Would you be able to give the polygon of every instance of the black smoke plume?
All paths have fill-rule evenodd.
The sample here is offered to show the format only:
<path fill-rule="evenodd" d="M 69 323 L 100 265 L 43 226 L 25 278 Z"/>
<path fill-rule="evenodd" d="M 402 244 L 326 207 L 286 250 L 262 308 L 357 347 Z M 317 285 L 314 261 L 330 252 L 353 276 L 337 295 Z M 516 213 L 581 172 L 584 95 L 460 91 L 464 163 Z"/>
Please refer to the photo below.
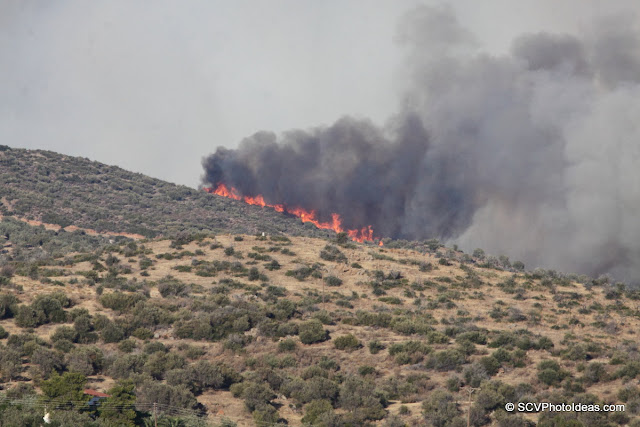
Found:
<path fill-rule="evenodd" d="M 471 33 L 461 27 L 449 9 L 422 6 L 406 15 L 399 25 L 398 40 L 408 50 L 407 89 L 399 112 L 382 128 L 364 120 L 345 117 L 329 127 L 285 132 L 281 137 L 263 131 L 243 140 L 237 149 L 220 148 L 203 161 L 205 172 L 202 184 L 214 187 L 221 182 L 236 188 L 244 195 L 263 195 L 267 202 L 314 209 L 327 221 L 333 211 L 341 215 L 346 229 L 373 225 L 376 236 L 409 239 L 440 238 L 468 250 L 481 247 L 489 252 L 523 260 L 531 267 L 540 266 L 596 275 L 606 273 L 635 282 L 640 272 L 640 90 L 640 32 L 633 16 L 605 18 L 580 35 L 530 34 L 515 39 L 509 54 L 498 56 L 479 51 Z"/>

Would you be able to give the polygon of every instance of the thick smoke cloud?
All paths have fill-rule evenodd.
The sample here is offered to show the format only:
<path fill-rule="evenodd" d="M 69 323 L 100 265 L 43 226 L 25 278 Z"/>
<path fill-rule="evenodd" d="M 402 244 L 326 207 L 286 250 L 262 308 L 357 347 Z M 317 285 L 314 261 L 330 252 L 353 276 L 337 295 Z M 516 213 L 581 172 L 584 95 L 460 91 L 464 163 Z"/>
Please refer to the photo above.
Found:
<path fill-rule="evenodd" d="M 383 127 L 347 116 L 329 127 L 290 131 L 280 137 L 264 131 L 245 139 L 236 150 L 220 148 L 204 161 L 204 185 L 230 184 L 246 195 L 262 194 L 268 202 L 315 209 L 326 220 L 332 211 L 341 214 L 348 229 L 371 224 L 378 236 L 413 239 L 436 237 L 470 250 L 482 246 L 486 251 L 524 260 L 531 267 L 539 266 L 595 275 L 605 273 L 634 282 L 640 277 L 640 182 L 637 170 L 640 163 L 640 34 L 637 17 L 609 17 L 593 24 L 580 35 L 554 34 L 528 34 L 514 40 L 509 55 L 495 56 L 479 50 L 470 32 L 460 26 L 450 9 L 421 6 L 407 14 L 399 25 L 397 40 L 407 49 L 407 89 L 399 112 Z"/>

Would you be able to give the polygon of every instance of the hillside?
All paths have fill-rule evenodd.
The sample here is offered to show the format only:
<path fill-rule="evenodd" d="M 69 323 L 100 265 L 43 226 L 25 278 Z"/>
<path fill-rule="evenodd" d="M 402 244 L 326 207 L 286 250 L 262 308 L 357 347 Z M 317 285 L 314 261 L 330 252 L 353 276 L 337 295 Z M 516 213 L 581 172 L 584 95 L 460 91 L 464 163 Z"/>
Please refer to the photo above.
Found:
<path fill-rule="evenodd" d="M 0 146 L 0 215 L 10 215 L 65 227 L 69 225 L 101 232 L 122 232 L 151 237 L 161 235 L 170 236 L 180 232 L 223 232 L 246 233 L 266 232 L 273 233 L 285 231 L 291 235 L 328 236 L 327 232 L 321 231 L 310 225 L 305 225 L 295 218 L 281 215 L 270 209 L 262 209 L 236 201 L 218 197 L 187 187 L 173 184 L 83 158 L 67 156 L 44 150 L 13 149 L 6 146 Z"/>
<path fill-rule="evenodd" d="M 640 425 L 640 353 L 635 336 L 640 325 L 640 292 L 608 281 L 544 270 L 526 271 L 522 263 L 486 255 L 481 249 L 469 255 L 435 241 L 384 241 L 384 246 L 350 242 L 346 235 L 334 235 L 267 208 L 257 207 L 86 160 L 52 153 L 0 147 L 0 382 L 0 426 L 40 426 L 46 410 L 55 426 L 155 425 L 170 426 L 424 426 L 484 426 L 587 426 Z M 626 405 L 624 412 L 505 412 L 507 402 L 536 402 Z M 87 406 L 92 393 L 107 393 L 99 406 Z"/>
<path fill-rule="evenodd" d="M 184 237 L 179 240 L 122 241 L 92 253 L 78 253 L 52 265 L 23 265 L 15 271 L 8 262 L 2 271 L 0 368 L 7 398 L 23 401 L 38 392 L 36 413 L 47 401 L 55 422 L 65 417 L 63 425 L 89 425 L 88 418 L 63 409 L 61 401 L 82 399 L 60 385 L 59 373 L 68 383 L 72 375 L 85 387 L 122 395 L 107 400 L 99 418 L 108 425 L 119 425 L 114 419 L 127 419 L 122 401 L 137 404 L 139 424 L 157 406 L 162 423 L 174 416 L 186 425 L 274 425 L 278 423 L 320 425 L 466 425 L 468 387 L 476 387 L 471 415 L 472 425 L 565 425 L 561 419 L 574 419 L 586 426 L 626 424 L 640 408 L 640 391 L 636 382 L 640 364 L 635 334 L 640 325 L 636 293 L 600 282 L 581 284 L 554 272 L 518 272 L 480 267 L 482 261 L 442 247 L 427 253 L 310 238 L 227 234 Z M 502 408 L 506 402 L 524 401 L 627 403 L 626 412 L 508 415 Z M 0 418 L 27 424 L 29 412 L 7 407 Z M 127 401 L 126 386 L 137 393 Z"/>

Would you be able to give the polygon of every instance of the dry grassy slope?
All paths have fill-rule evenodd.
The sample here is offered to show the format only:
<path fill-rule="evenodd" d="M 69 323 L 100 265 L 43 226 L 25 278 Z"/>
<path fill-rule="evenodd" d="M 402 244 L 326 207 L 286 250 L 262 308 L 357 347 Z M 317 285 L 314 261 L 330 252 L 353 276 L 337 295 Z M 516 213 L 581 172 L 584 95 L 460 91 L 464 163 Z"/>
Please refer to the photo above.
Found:
<path fill-rule="evenodd" d="M 447 308 L 442 305 L 426 311 L 438 321 L 437 330 L 444 331 L 443 319 L 452 319 L 468 313 L 473 324 L 491 331 L 525 329 L 552 339 L 556 349 L 564 348 L 565 334 L 574 334 L 579 341 L 592 341 L 612 350 L 623 340 L 634 340 L 640 323 L 639 318 L 608 310 L 606 322 L 618 324 L 618 332 L 612 335 L 593 323 L 602 319 L 597 312 L 578 314 L 579 307 L 597 303 L 608 306 L 614 303 L 605 298 L 603 288 L 588 289 L 577 283 L 550 287 L 542 285 L 540 280 L 527 279 L 524 274 L 516 274 L 516 284 L 525 290 L 525 299 L 516 299 L 517 294 L 504 292 L 497 285 L 512 277 L 513 273 L 471 267 L 483 283 L 473 288 L 462 287 L 468 273 L 455 261 L 452 266 L 439 265 L 437 257 L 406 250 L 396 250 L 360 245 L 353 249 L 341 249 L 348 258 L 348 265 L 319 259 L 319 252 L 327 244 L 327 240 L 293 237 L 288 247 L 296 256 L 274 252 L 268 254 L 283 266 L 280 270 L 266 271 L 258 261 L 257 266 L 269 279 L 269 284 L 287 288 L 289 300 L 297 301 L 309 292 L 327 293 L 331 301 L 317 306 L 343 318 L 358 310 L 415 310 L 414 298 L 405 293 L 409 285 L 388 290 L 386 296 L 400 298 L 401 304 L 393 305 L 380 302 L 367 284 L 373 271 L 400 271 L 409 283 L 430 281 L 460 293 L 460 298 L 454 300 L 455 307 Z M 327 326 L 332 340 L 311 345 L 300 345 L 296 353 L 299 364 L 298 371 L 318 360 L 324 354 L 339 361 L 343 372 L 357 372 L 358 366 L 367 365 L 376 367 L 378 382 L 388 377 L 402 377 L 417 371 L 409 365 L 398 365 L 386 350 L 372 355 L 365 344 L 376 339 L 387 345 L 421 337 L 403 336 L 389 329 L 350 325 L 339 322 Z M 171 275 L 185 282 L 202 286 L 206 292 L 225 276 L 201 277 L 189 272 L 178 272 L 173 268 L 179 265 L 190 265 L 192 257 L 170 260 L 159 259 L 148 271 L 149 277 L 142 277 L 139 265 L 140 255 L 120 261 L 133 269 L 128 279 L 154 281 Z M 236 260 L 224 254 L 224 247 L 230 246 L 244 254 L 243 263 L 253 261 L 245 256 L 254 246 L 271 247 L 275 242 L 257 240 L 256 236 L 244 236 L 244 241 L 235 241 L 232 235 L 220 235 L 201 243 L 193 242 L 183 247 L 189 251 L 203 250 L 204 255 L 194 257 L 200 260 Z M 245 358 L 277 353 L 277 343 L 250 330 L 258 338 L 246 347 L 246 352 L 236 354 L 223 348 L 221 343 L 187 341 L 206 349 L 206 360 L 223 360 L 240 370 L 246 369 Z M 103 313 L 113 318 L 116 314 L 96 302 L 95 289 L 81 284 L 83 277 L 73 273 L 92 269 L 86 262 L 66 267 L 72 274 L 58 279 L 67 283 L 63 290 L 77 303 L 76 307 L 86 308 L 93 314 Z M 242 425 L 253 425 L 250 414 L 245 411 L 242 400 L 233 398 L 228 391 L 204 392 L 198 400 L 206 405 L 213 420 L 224 414 Z M 537 380 L 535 365 L 541 360 L 553 357 L 548 350 L 529 350 L 527 354 L 527 367 L 502 369 L 494 378 L 514 385 L 524 382 L 531 383 L 541 390 L 547 388 Z M 318 262 L 323 263 L 322 274 L 339 276 L 344 282 L 340 287 L 324 287 L 322 279 L 297 280 L 286 275 L 286 271 Z M 24 289 L 19 296 L 21 302 L 28 303 L 38 294 L 60 290 L 59 286 L 45 285 L 25 277 L 15 277 L 13 281 Z M 505 309 L 517 308 L 530 319 L 521 322 L 497 321 L 488 315 L 498 301 L 503 301 Z M 608 401 L 616 401 L 616 391 L 622 387 L 621 379 L 591 386 L 587 390 Z M 365 345 L 359 349 L 351 352 L 335 350 L 334 338 L 351 332 Z M 302 413 L 293 409 L 287 399 L 279 398 L 280 414 L 293 425 L 299 425 Z M 564 293 L 575 293 L 583 296 L 578 306 L 560 309 L 554 297 Z M 421 425 L 420 405 L 423 395 L 414 403 L 407 403 L 410 413 L 401 417 L 410 424 Z M 424 369 L 429 377 L 428 388 L 442 388 L 450 373 Z M 154 253 L 148 257 L 177 251 L 169 247 L 169 239 L 143 243 Z M 417 292 L 423 306 L 438 299 L 442 294 L 436 285 Z M 113 381 L 103 376 L 91 377 L 91 386 L 106 390 Z M 361 298 L 350 300 L 353 309 L 336 305 L 340 295 L 350 297 L 355 291 Z M 432 263 L 433 271 L 421 272 L 417 264 L 396 262 L 403 259 Z M 557 358 L 563 367 L 578 377 L 577 362 Z M 169 345 L 178 344 L 171 331 L 159 331 L 161 341 Z M 37 334 L 47 338 L 58 325 L 49 324 L 35 329 Z M 0 322 L 9 333 L 20 332 L 11 318 Z M 470 357 L 472 361 L 494 350 L 478 344 L 479 353 Z M 451 339 L 448 344 L 433 344 L 434 351 L 452 347 L 456 344 Z M 402 403 L 393 401 L 387 410 L 396 414 Z M 462 410 L 466 408 L 464 390 L 457 394 Z M 376 259 L 370 253 L 387 255 L 397 261 Z M 232 298 L 251 298 L 240 288 Z M 102 345 L 106 352 L 116 352 L 116 344 Z M 532 310 L 540 313 L 539 321 L 530 321 Z M 572 318 L 578 318 L 583 326 L 571 326 Z M 163 299 L 154 287 L 150 297 Z M 634 302 L 622 301 L 631 309 L 637 312 Z M 215 241 L 223 247 L 210 250 L 209 245 Z M 361 265 L 362 269 L 350 267 L 355 261 Z M 79 284 L 67 284 L 73 278 L 78 278 Z"/>

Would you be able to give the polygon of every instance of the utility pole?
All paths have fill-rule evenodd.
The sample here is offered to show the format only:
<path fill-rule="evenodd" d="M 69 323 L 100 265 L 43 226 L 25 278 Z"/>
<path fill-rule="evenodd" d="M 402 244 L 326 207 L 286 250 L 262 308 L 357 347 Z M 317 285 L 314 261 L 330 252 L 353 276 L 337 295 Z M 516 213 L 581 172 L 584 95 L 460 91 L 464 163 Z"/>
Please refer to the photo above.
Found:
<path fill-rule="evenodd" d="M 469 401 L 468 399 L 469 405 L 467 417 L 467 427 L 471 427 L 471 419 L 470 419 L 472 404 L 472 394 L 474 391 L 478 391 L 481 389 L 479 388 L 475 388 L 469 387 L 467 390 L 469 394 Z"/>
<path fill-rule="evenodd" d="M 153 405 L 154 417 L 154 421 L 155 427 L 157 427 L 157 404 L 155 401 Z"/>
<path fill-rule="evenodd" d="M 322 279 L 322 298 L 323 310 L 327 311 L 326 310 L 325 291 L 325 281 L 326 280 Z"/>

